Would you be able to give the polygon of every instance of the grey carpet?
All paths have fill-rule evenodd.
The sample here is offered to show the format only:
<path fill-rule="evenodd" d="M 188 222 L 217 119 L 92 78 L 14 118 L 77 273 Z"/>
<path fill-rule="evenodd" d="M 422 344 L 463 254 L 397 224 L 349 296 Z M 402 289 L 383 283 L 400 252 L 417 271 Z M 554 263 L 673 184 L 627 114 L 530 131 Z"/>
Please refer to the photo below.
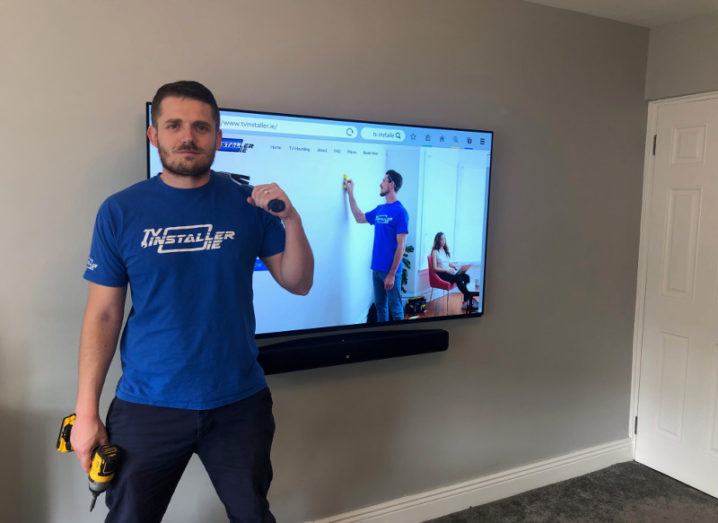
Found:
<path fill-rule="evenodd" d="M 526 522 L 624 522 L 630 523 L 651 522 L 701 523 L 705 522 L 718 523 L 718 499 L 714 498 L 636 462 L 625 462 L 583 476 L 526 492 L 518 495 L 432 520 L 433 523 Z"/>

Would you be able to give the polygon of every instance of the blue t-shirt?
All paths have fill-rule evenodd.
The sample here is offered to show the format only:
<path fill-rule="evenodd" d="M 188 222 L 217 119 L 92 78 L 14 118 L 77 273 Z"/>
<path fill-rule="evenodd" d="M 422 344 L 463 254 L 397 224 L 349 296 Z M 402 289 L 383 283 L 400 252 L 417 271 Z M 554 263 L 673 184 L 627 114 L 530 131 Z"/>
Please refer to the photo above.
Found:
<path fill-rule="evenodd" d="M 214 408 L 248 397 L 266 386 L 263 370 L 257 362 L 252 283 L 253 268 L 257 257 L 268 257 L 284 250 L 284 229 L 279 219 L 245 201 L 249 192 L 223 176 L 212 174 L 208 183 L 197 189 L 179 189 L 168 186 L 158 176 L 136 184 L 111 196 L 101 205 L 97 217 L 85 279 L 104 286 L 130 286 L 132 305 L 120 342 L 123 373 L 117 387 L 119 399 L 142 404 L 200 410 Z"/>
<path fill-rule="evenodd" d="M 375 226 L 371 269 L 388 273 L 392 264 L 397 245 L 397 234 L 407 234 L 409 217 L 407 211 L 399 201 L 378 205 L 374 210 L 365 213 L 366 221 Z M 400 261 L 396 272 L 401 273 L 402 262 Z"/>

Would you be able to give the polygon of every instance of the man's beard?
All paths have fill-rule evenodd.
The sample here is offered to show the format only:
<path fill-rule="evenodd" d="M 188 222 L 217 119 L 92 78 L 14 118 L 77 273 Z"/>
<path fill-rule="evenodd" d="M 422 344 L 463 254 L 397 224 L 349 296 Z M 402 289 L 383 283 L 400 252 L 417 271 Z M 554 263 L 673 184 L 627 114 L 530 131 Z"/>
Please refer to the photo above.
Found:
<path fill-rule="evenodd" d="M 202 176 L 208 172 L 213 162 L 215 155 L 215 149 L 210 150 L 209 155 L 205 157 L 198 158 L 199 163 L 189 163 L 185 164 L 181 159 L 173 162 L 170 159 L 170 153 L 158 143 L 158 150 L 161 162 L 165 170 L 171 173 L 179 176 L 196 178 Z M 188 151 L 203 152 L 193 144 L 176 150 L 176 152 Z M 207 161 L 202 161 L 203 158 Z"/>
<path fill-rule="evenodd" d="M 388 193 L 388 191 L 380 191 L 380 197 L 385 197 Z"/>

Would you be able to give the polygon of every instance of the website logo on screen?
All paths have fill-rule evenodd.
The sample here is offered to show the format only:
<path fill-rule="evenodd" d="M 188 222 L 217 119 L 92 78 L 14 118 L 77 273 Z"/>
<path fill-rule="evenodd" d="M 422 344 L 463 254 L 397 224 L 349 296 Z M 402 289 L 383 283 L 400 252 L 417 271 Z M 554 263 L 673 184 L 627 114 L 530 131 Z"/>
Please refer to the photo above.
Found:
<path fill-rule="evenodd" d="M 213 231 L 213 224 L 203 224 L 201 225 L 175 226 L 163 228 L 154 228 L 144 229 L 144 236 L 140 244 L 142 248 L 157 247 L 157 253 L 162 254 L 168 253 L 201 251 L 221 249 L 223 241 L 235 239 L 236 231 Z"/>
<path fill-rule="evenodd" d="M 246 153 L 248 149 L 252 149 L 254 146 L 254 144 L 245 142 L 244 139 L 224 138 L 223 137 L 219 151 Z"/>

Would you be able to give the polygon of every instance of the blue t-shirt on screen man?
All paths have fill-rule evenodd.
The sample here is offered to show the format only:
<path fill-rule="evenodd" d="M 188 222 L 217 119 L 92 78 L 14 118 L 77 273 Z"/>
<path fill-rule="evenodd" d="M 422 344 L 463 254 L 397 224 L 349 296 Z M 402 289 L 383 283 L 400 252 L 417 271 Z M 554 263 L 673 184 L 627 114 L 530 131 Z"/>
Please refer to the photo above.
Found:
<path fill-rule="evenodd" d="M 218 407 L 248 397 L 266 386 L 263 370 L 257 362 L 252 283 L 253 268 L 257 257 L 268 257 L 284 250 L 285 235 L 281 220 L 245 202 L 249 192 L 221 175 L 212 174 L 207 184 L 197 189 L 179 189 L 168 186 L 158 176 L 136 184 L 111 196 L 101 205 L 97 217 L 85 279 L 101 285 L 117 287 L 130 285 L 132 305 L 120 342 L 123 373 L 117 387 L 117 396 L 125 401 L 158 406 L 202 410 Z"/>
<path fill-rule="evenodd" d="M 374 241 L 373 245 L 371 269 L 388 273 L 392 264 L 397 245 L 396 234 L 407 234 L 409 217 L 407 211 L 399 201 L 380 205 L 365 214 L 366 221 L 374 226 Z M 397 273 L 401 273 L 402 263 L 401 260 L 397 268 Z"/>

